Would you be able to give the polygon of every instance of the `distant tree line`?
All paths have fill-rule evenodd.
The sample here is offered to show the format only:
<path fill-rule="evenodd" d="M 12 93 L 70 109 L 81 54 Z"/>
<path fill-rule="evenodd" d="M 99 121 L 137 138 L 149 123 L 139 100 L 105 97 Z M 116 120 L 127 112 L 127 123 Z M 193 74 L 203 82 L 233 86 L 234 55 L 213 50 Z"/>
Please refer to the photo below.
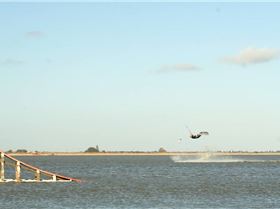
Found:
<path fill-rule="evenodd" d="M 29 152 L 25 149 L 17 149 L 16 151 L 10 150 L 6 151 L 6 153 L 27 153 Z"/>
<path fill-rule="evenodd" d="M 89 147 L 86 151 L 85 149 L 85 153 L 94 153 L 99 152 L 99 147 L 97 144 L 96 147 Z"/>
<path fill-rule="evenodd" d="M 119 153 L 153 153 L 158 152 L 162 153 L 167 152 L 166 149 L 165 150 L 162 146 L 158 151 L 110 151 L 108 152 Z M 90 147 L 86 150 L 83 152 L 88 153 L 95 153 L 100 152 L 99 147 L 97 144 L 96 147 Z M 104 149 L 102 152 L 106 152 Z"/>
<path fill-rule="evenodd" d="M 159 151 L 154 150 L 156 151 L 106 151 L 104 150 L 100 151 L 99 146 L 97 145 L 94 147 L 90 147 L 88 148 L 83 152 L 88 153 L 96 153 L 100 152 L 106 153 L 104 152 L 117 153 L 157 153 L 155 152 L 163 153 L 168 152 L 165 148 L 161 147 L 157 150 Z M 214 151 L 216 152 L 223 153 L 279 153 L 280 151 L 280 150 L 272 151 L 273 150 L 263 151 L 254 151 L 230 150 L 228 151 L 222 150 L 218 151 Z M 26 149 L 18 149 L 14 151 L 10 149 L 11 150 L 7 150 L 6 153 L 49 153 L 46 151 L 29 151 Z M 197 153 L 197 151 L 192 152 L 195 153 Z M 184 152 L 186 151 L 182 151 L 180 152 Z M 190 152 L 189 150 L 188 152 Z"/>

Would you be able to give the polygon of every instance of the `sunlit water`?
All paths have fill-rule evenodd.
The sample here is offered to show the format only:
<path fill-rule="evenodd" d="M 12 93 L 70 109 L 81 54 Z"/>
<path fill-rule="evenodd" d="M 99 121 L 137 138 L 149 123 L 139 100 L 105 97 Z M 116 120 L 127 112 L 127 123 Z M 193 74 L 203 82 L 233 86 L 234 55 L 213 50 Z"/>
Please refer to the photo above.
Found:
<path fill-rule="evenodd" d="M 183 156 L 167 157 L 124 156 L 118 157 L 57 157 L 53 156 L 47 157 L 23 157 L 19 159 L 44 169 L 82 179 L 83 183 L 10 183 L 0 184 L 0 209 L 7 209 L 19 208 L 28 209 L 32 208 L 41 209 L 47 208 L 58 209 L 114 208 L 138 209 L 151 208 L 159 209 L 170 208 L 280 208 L 280 156 L 232 156 L 220 157 L 211 155 L 205 157 L 197 156 L 181 157 Z"/>

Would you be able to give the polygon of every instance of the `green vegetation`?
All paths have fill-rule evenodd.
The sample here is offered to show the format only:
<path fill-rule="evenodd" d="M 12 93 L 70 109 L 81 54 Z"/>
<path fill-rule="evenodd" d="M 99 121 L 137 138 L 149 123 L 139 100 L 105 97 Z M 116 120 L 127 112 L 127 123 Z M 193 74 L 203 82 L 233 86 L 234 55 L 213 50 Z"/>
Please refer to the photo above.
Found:
<path fill-rule="evenodd" d="M 29 152 L 25 149 L 19 149 L 14 152 L 18 153 L 25 153 Z"/>
<path fill-rule="evenodd" d="M 85 151 L 86 153 L 99 152 L 99 148 L 98 145 L 95 147 L 90 147 Z"/>
<path fill-rule="evenodd" d="M 168 152 L 163 148 L 161 147 L 158 152 L 162 153 L 163 152 Z"/>

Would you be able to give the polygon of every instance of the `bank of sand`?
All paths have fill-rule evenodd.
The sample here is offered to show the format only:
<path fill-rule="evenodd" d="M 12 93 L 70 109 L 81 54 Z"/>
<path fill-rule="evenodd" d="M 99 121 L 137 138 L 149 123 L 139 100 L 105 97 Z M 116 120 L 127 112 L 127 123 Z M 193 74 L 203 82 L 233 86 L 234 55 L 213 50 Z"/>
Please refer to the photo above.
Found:
<path fill-rule="evenodd" d="M 39 152 L 35 153 L 12 153 L 9 155 L 16 156 L 188 156 L 201 155 L 208 154 L 220 156 L 256 156 L 275 155 L 280 155 L 280 152 L 165 152 L 161 153 L 157 152 L 104 152 L 94 153 L 74 152 Z"/>

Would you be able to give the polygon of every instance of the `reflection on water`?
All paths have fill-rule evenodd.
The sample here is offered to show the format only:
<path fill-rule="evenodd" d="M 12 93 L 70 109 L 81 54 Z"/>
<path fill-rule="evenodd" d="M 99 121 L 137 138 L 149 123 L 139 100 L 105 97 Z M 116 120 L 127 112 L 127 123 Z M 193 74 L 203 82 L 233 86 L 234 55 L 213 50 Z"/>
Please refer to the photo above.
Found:
<path fill-rule="evenodd" d="M 280 202 L 280 182 L 279 178 L 280 170 L 280 156 L 227 156 L 223 158 L 211 155 L 203 158 L 199 156 L 182 157 L 148 157 L 144 156 L 96 157 L 92 156 L 82 157 L 58 157 L 54 156 L 44 157 L 21 157 L 21 160 L 44 169 L 82 179 L 83 183 L 26 183 L 18 184 L 12 183 L 0 184 L 0 208 L 6 209 L 21 208 L 45 208 L 64 209 L 106 208 L 279 208 Z M 191 163 L 198 160 L 204 163 Z M 175 163 L 180 160 L 187 163 Z"/>

